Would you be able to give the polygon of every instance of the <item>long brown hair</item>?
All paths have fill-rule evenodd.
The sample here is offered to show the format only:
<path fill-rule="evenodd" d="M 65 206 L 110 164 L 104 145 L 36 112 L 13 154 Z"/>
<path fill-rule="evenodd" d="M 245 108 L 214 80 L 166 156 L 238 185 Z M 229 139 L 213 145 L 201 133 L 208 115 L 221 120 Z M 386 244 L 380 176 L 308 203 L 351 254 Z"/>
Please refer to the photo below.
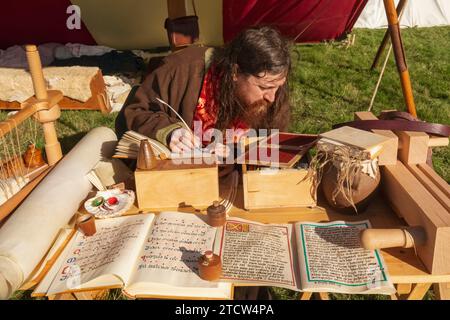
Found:
<path fill-rule="evenodd" d="M 233 79 L 233 74 L 240 73 L 257 77 L 261 73 L 279 74 L 284 73 L 288 74 L 291 66 L 290 54 L 289 50 L 290 46 L 288 41 L 282 37 L 278 31 L 270 27 L 265 26 L 263 27 L 255 27 L 249 28 L 243 31 L 229 43 L 222 48 L 215 50 L 212 62 L 220 75 L 220 88 L 216 95 L 219 105 L 218 119 L 216 124 L 216 128 L 222 130 L 231 124 L 231 122 L 245 113 L 244 107 L 239 102 L 234 94 L 235 86 Z M 288 103 L 288 82 L 286 81 L 284 85 L 277 90 L 274 102 L 267 112 L 267 114 L 254 129 L 266 129 L 273 128 L 273 123 L 275 118 L 279 112 L 282 105 Z"/>

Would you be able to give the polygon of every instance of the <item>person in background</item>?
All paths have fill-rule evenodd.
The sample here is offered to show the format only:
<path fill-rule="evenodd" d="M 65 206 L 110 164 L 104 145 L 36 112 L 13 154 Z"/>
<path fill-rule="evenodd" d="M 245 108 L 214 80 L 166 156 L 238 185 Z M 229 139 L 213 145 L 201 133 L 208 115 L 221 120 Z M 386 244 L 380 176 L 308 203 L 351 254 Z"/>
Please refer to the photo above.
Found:
<path fill-rule="evenodd" d="M 164 58 L 162 65 L 149 74 L 140 86 L 130 104 L 123 107 L 116 121 L 116 131 L 119 137 L 127 130 L 133 130 L 157 140 L 170 148 L 172 152 L 188 152 L 208 144 L 208 130 L 216 130 L 234 129 L 236 139 L 250 129 L 278 129 L 286 132 L 289 121 L 290 111 L 288 92 L 288 80 L 291 64 L 289 42 L 281 36 L 278 31 L 270 27 L 253 27 L 244 30 L 229 43 L 220 48 L 209 48 L 201 46 L 191 46 L 171 54 Z M 157 100 L 157 97 L 175 109 L 192 130 L 197 125 L 194 137 L 171 109 Z M 222 155 L 228 152 L 223 144 L 217 143 L 215 152 Z"/>

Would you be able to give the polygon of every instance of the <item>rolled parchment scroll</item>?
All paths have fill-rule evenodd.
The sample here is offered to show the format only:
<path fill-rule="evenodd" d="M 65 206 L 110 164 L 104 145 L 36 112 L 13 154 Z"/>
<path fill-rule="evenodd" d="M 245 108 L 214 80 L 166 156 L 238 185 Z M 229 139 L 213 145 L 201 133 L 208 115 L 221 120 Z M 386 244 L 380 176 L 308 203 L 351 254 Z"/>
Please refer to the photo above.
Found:
<path fill-rule="evenodd" d="M 34 269 L 44 256 L 62 227 L 67 224 L 87 196 L 92 187 L 86 175 L 97 163 L 103 157 L 112 157 L 118 139 L 112 129 L 101 127 L 90 131 L 55 167 L 41 182 L 17 209 L 0 229 L 0 299 L 8 299 L 30 275 Z"/>

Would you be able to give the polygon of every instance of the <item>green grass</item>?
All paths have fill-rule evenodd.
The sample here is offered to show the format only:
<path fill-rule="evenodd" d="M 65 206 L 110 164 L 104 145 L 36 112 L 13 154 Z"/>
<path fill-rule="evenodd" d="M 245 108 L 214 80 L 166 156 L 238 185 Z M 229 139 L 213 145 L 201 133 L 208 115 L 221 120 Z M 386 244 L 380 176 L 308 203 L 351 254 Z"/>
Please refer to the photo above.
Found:
<path fill-rule="evenodd" d="M 354 111 L 367 111 L 380 71 L 383 60 L 381 59 L 378 70 L 370 71 L 370 67 L 385 30 L 374 30 L 360 29 L 354 31 L 356 38 L 355 45 L 347 49 L 338 42 L 333 42 L 317 45 L 297 45 L 294 49 L 293 58 L 294 62 L 290 83 L 292 88 L 291 97 L 293 109 L 290 131 L 304 133 L 319 133 L 330 129 L 334 124 L 353 120 Z M 418 117 L 424 121 L 450 124 L 450 43 L 443 40 L 450 38 L 450 27 L 421 28 L 402 29 L 403 39 L 414 95 Z M 392 53 L 391 55 L 372 110 L 376 114 L 388 109 L 406 110 L 399 78 Z M 446 181 L 450 182 L 450 148 L 436 148 L 433 158 L 436 170 Z"/>
<path fill-rule="evenodd" d="M 356 40 L 354 45 L 347 48 L 338 41 L 312 45 L 296 45 L 293 49 L 293 70 L 290 78 L 292 107 L 293 106 L 290 131 L 302 133 L 319 133 L 330 129 L 333 124 L 352 120 L 354 111 L 367 111 L 380 70 L 373 71 L 369 69 L 385 30 L 355 30 Z M 450 124 L 450 41 L 450 27 L 419 28 L 403 29 L 402 33 L 418 116 L 425 121 Z M 100 126 L 114 127 L 115 114 L 106 116 L 94 111 L 63 111 L 56 128 L 65 154 L 91 129 Z M 372 111 L 376 114 L 383 110 L 389 109 L 406 110 L 396 66 L 391 56 Z M 446 181 L 450 183 L 450 148 L 435 148 L 433 157 L 435 169 Z M 297 293 L 285 289 L 271 288 L 272 295 L 278 299 L 296 299 Z M 332 299 L 383 299 L 385 296 L 337 295 L 332 295 Z M 121 299 L 120 291 L 111 291 L 107 299 Z M 30 294 L 26 292 L 17 292 L 15 298 L 28 299 Z M 425 298 L 430 300 L 435 296 L 431 290 Z M 2 112 L 0 118 L 4 118 L 6 113 Z"/>

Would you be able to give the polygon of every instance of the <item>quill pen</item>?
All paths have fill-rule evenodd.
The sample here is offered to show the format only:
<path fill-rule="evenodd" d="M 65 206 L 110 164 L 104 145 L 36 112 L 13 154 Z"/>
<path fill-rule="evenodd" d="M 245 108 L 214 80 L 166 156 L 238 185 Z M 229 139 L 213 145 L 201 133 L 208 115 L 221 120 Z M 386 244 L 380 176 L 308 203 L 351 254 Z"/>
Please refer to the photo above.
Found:
<path fill-rule="evenodd" d="M 182 122 L 186 128 L 191 134 L 194 138 L 195 136 L 193 132 L 184 120 L 174 108 L 169 105 L 169 104 L 162 100 L 156 97 L 155 99 L 159 102 L 165 105 L 171 109 L 177 116 Z M 202 149 L 200 148 L 196 148 L 193 150 L 202 151 Z"/>
<path fill-rule="evenodd" d="M 160 99 L 156 97 L 155 99 L 159 102 L 165 105 L 171 109 L 177 116 L 182 122 L 185 126 L 188 131 L 193 135 L 195 134 L 193 132 L 184 120 L 179 114 L 176 110 L 167 103 Z"/>

